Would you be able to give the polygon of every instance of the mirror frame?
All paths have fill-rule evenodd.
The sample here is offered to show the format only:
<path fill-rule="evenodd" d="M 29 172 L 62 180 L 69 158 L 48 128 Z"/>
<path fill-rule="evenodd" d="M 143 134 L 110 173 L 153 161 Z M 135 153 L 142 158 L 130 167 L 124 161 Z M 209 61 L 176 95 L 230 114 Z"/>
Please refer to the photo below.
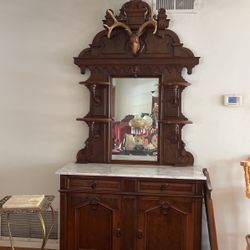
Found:
<path fill-rule="evenodd" d="M 106 29 L 97 34 L 89 48 L 83 50 L 78 57 L 74 58 L 75 64 L 79 66 L 83 75 L 87 68 L 90 72 L 89 80 L 79 83 L 85 85 L 90 90 L 90 111 L 86 116 L 77 120 L 86 122 L 89 127 L 89 137 L 85 143 L 85 147 L 78 152 L 77 157 L 77 163 L 109 163 L 118 162 L 111 159 L 111 149 L 112 109 L 111 105 L 112 101 L 112 78 L 159 78 L 159 117 L 158 158 L 158 162 L 130 161 L 118 161 L 122 163 L 140 164 L 184 166 L 192 166 L 194 162 L 193 155 L 185 150 L 185 145 L 182 139 L 182 128 L 187 124 L 192 123 L 182 113 L 182 92 L 186 87 L 190 85 L 182 76 L 183 68 L 187 68 L 187 73 L 191 75 L 193 67 L 199 63 L 199 57 L 195 57 L 193 53 L 188 49 L 184 48 L 177 35 L 172 31 L 168 29 L 169 21 L 167 17 L 165 9 L 160 9 L 156 18 L 154 17 L 157 22 L 157 31 L 154 35 L 152 27 L 147 27 L 139 38 L 140 49 L 135 55 L 131 47 L 131 40 L 127 33 L 124 29 L 118 28 L 113 30 L 110 39 Z M 118 16 L 116 16 L 118 21 L 128 24 L 134 34 L 146 22 L 151 19 L 152 13 L 151 8 L 147 3 L 140 0 L 131 0 L 123 5 Z M 103 21 L 105 25 L 110 26 L 115 22 L 108 12 L 106 12 L 106 20 Z"/>

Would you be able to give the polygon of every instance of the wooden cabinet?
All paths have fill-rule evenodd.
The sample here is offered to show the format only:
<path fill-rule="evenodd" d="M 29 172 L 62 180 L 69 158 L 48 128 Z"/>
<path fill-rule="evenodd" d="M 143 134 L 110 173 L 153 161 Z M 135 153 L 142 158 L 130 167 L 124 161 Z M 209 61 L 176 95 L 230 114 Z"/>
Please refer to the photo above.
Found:
<path fill-rule="evenodd" d="M 137 250 L 145 250 L 143 249 L 151 250 L 167 250 L 165 249 L 178 250 L 199 249 L 199 237 L 196 239 L 198 244 L 195 244 L 194 238 L 194 228 L 198 225 L 195 225 L 195 215 L 197 211 L 193 202 L 192 198 L 183 198 L 153 197 L 145 197 L 139 198 L 138 205 L 138 235 Z"/>
<path fill-rule="evenodd" d="M 202 200 L 202 180 L 184 180 L 140 178 L 68 176 L 61 175 L 61 236 L 60 249 L 63 250 L 201 250 L 201 222 Z"/>
<path fill-rule="evenodd" d="M 120 249 L 120 241 L 119 239 L 121 235 L 120 224 L 120 215 L 121 199 L 119 196 L 109 195 L 94 195 L 74 194 L 70 194 L 68 204 L 68 228 L 67 232 L 69 236 L 68 239 L 68 247 L 64 249 L 87 249 L 85 250 L 96 249 L 108 250 L 115 249 Z"/>

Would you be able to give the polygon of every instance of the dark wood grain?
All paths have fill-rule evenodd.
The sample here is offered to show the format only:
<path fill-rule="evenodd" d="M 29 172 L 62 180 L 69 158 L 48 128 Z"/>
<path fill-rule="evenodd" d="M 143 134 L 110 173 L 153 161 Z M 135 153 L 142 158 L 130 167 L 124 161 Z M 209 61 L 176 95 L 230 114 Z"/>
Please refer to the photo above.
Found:
<path fill-rule="evenodd" d="M 138 218 L 139 216 L 139 230 L 143 234 L 141 239 L 138 239 L 138 250 L 145 250 L 143 249 L 152 250 L 162 250 L 169 249 L 173 250 L 186 249 L 194 249 L 194 241 L 189 239 L 192 239 L 194 225 L 193 224 L 194 221 L 192 217 L 194 215 L 192 212 L 192 200 L 182 199 L 184 200 L 179 200 L 171 199 L 164 197 L 144 197 L 139 200 Z"/>
<path fill-rule="evenodd" d="M 187 250 L 201 250 L 201 228 L 202 194 L 204 181 L 194 180 L 179 180 L 165 179 L 113 177 L 69 176 L 61 176 L 61 212 L 62 216 L 61 231 L 61 250 L 71 249 L 122 250 L 143 250 L 147 249 L 151 250 L 163 250 L 167 249 L 176 250 L 182 249 Z M 93 179 L 98 183 L 118 183 L 118 189 L 91 189 L 86 188 L 86 183 L 92 184 L 88 181 Z M 68 185 L 74 179 L 74 183 L 83 184 L 83 189 L 78 185 Z M 170 184 L 163 191 L 160 186 Z"/>
<path fill-rule="evenodd" d="M 84 249 L 107 250 L 116 250 L 120 249 L 120 236 L 121 238 L 120 221 L 121 197 L 117 196 L 105 194 L 100 195 L 96 194 L 89 195 L 83 194 L 77 194 L 71 193 L 68 198 L 68 214 L 69 218 L 68 223 L 68 242 L 67 249 Z"/>
<path fill-rule="evenodd" d="M 182 76 L 183 69 L 187 68 L 188 73 L 191 74 L 193 67 L 199 63 L 199 58 L 194 56 L 190 49 L 184 48 L 177 35 L 168 28 L 169 20 L 164 9 L 160 9 L 157 16 L 157 33 L 153 35 L 153 28 L 147 27 L 139 37 L 140 48 L 136 54 L 131 50 L 130 37 L 124 29 L 118 28 L 113 30 L 110 39 L 107 36 L 107 30 L 103 30 L 95 36 L 92 43 L 89 48 L 84 49 L 74 60 L 75 64 L 79 66 L 83 75 L 86 69 L 90 69 L 91 75 L 87 81 L 79 83 L 86 86 L 89 90 L 91 95 L 90 100 L 90 109 L 88 114 L 84 117 L 77 120 L 87 122 L 89 129 L 89 135 L 85 147 L 78 152 L 77 157 L 77 163 L 84 163 L 91 162 L 102 163 L 108 163 L 113 162 L 111 158 L 111 130 L 112 120 L 114 113 L 114 92 L 111 82 L 112 78 L 120 77 L 131 78 L 146 77 L 159 78 L 159 124 L 158 147 L 158 161 L 154 164 L 188 166 L 193 165 L 194 159 L 191 153 L 186 151 L 184 142 L 182 140 L 182 130 L 185 125 L 192 123 L 182 113 L 182 93 L 184 89 L 190 85 Z M 152 12 L 150 6 L 145 2 L 138 0 L 133 0 L 124 4 L 121 9 L 120 14 L 116 17 L 118 21 L 128 25 L 129 29 L 135 34 L 145 22 L 149 20 Z M 103 23 L 111 27 L 114 21 L 108 12 Z M 137 164 L 146 164 L 143 162 L 133 162 Z"/>
<path fill-rule="evenodd" d="M 138 164 L 152 164 L 152 162 L 140 161 L 112 161 L 111 157 L 112 139 L 112 124 L 115 110 L 114 103 L 114 90 L 112 84 L 112 78 L 159 78 L 159 111 L 158 160 L 154 165 L 192 166 L 194 161 L 193 155 L 185 150 L 185 145 L 182 139 L 182 130 L 184 126 L 193 123 L 182 114 L 182 91 L 190 85 L 182 76 L 183 68 L 187 69 L 188 74 L 192 74 L 192 70 L 199 62 L 199 58 L 194 56 L 191 50 L 185 48 L 176 34 L 168 28 L 169 20 L 164 9 L 160 9 L 157 16 L 157 31 L 154 35 L 152 26 L 147 27 L 140 33 L 140 27 L 151 19 L 152 10 L 148 4 L 140 0 L 132 0 L 127 2 L 122 6 L 119 14 L 114 18 L 110 12 L 106 13 L 104 24 L 111 27 L 115 18 L 131 30 L 131 35 L 122 28 L 117 28 L 112 31 L 109 39 L 107 30 L 100 31 L 94 38 L 89 48 L 84 49 L 74 60 L 83 75 L 87 68 L 91 73 L 89 79 L 80 83 L 88 88 L 90 95 L 89 111 L 87 115 L 76 119 L 87 123 L 89 130 L 89 136 L 83 148 L 77 154 L 77 163 L 115 163 Z M 201 250 L 201 219 L 204 181 L 200 181 L 142 178 L 133 178 L 61 176 L 61 237 L 60 250 L 78 250 L 82 249 L 109 250 L 180 250 Z M 137 35 L 139 44 L 138 48 L 131 40 L 132 33 Z"/>

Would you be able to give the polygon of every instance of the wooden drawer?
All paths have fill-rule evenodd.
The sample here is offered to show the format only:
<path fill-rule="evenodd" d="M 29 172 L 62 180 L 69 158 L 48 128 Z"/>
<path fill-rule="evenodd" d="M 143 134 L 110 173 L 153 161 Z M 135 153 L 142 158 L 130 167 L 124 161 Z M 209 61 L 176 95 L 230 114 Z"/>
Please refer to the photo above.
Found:
<path fill-rule="evenodd" d="M 93 191 L 120 191 L 121 187 L 120 182 L 119 180 L 112 179 L 110 178 L 106 179 L 102 179 L 90 177 L 82 178 L 77 177 L 77 178 L 72 177 L 67 179 L 67 189 L 74 190 Z"/>
<path fill-rule="evenodd" d="M 152 181 L 148 180 L 140 180 L 138 183 L 138 191 L 141 192 L 145 193 L 164 194 L 194 194 L 195 192 L 195 183 L 187 182 L 176 182 L 165 180 L 156 180 Z"/>

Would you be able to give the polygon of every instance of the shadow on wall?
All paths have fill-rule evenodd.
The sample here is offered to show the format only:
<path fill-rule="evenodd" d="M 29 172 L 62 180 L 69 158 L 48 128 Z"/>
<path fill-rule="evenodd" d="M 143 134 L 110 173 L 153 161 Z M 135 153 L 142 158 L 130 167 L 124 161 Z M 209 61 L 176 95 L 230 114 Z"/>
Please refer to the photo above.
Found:
<path fill-rule="evenodd" d="M 250 250 L 250 235 L 247 235 L 246 237 L 247 245 L 248 245 L 246 249 L 246 250 Z"/>
<path fill-rule="evenodd" d="M 250 213 L 246 213 L 250 209 L 249 201 L 245 195 L 245 186 L 244 171 L 239 162 L 249 157 L 247 156 L 242 156 L 241 158 L 233 159 L 219 160 L 211 162 L 208 167 L 213 187 L 212 197 L 214 202 L 214 206 L 219 249 L 235 250 L 238 249 L 248 249 L 246 246 L 245 235 L 247 234 L 246 229 L 250 227 Z"/>

